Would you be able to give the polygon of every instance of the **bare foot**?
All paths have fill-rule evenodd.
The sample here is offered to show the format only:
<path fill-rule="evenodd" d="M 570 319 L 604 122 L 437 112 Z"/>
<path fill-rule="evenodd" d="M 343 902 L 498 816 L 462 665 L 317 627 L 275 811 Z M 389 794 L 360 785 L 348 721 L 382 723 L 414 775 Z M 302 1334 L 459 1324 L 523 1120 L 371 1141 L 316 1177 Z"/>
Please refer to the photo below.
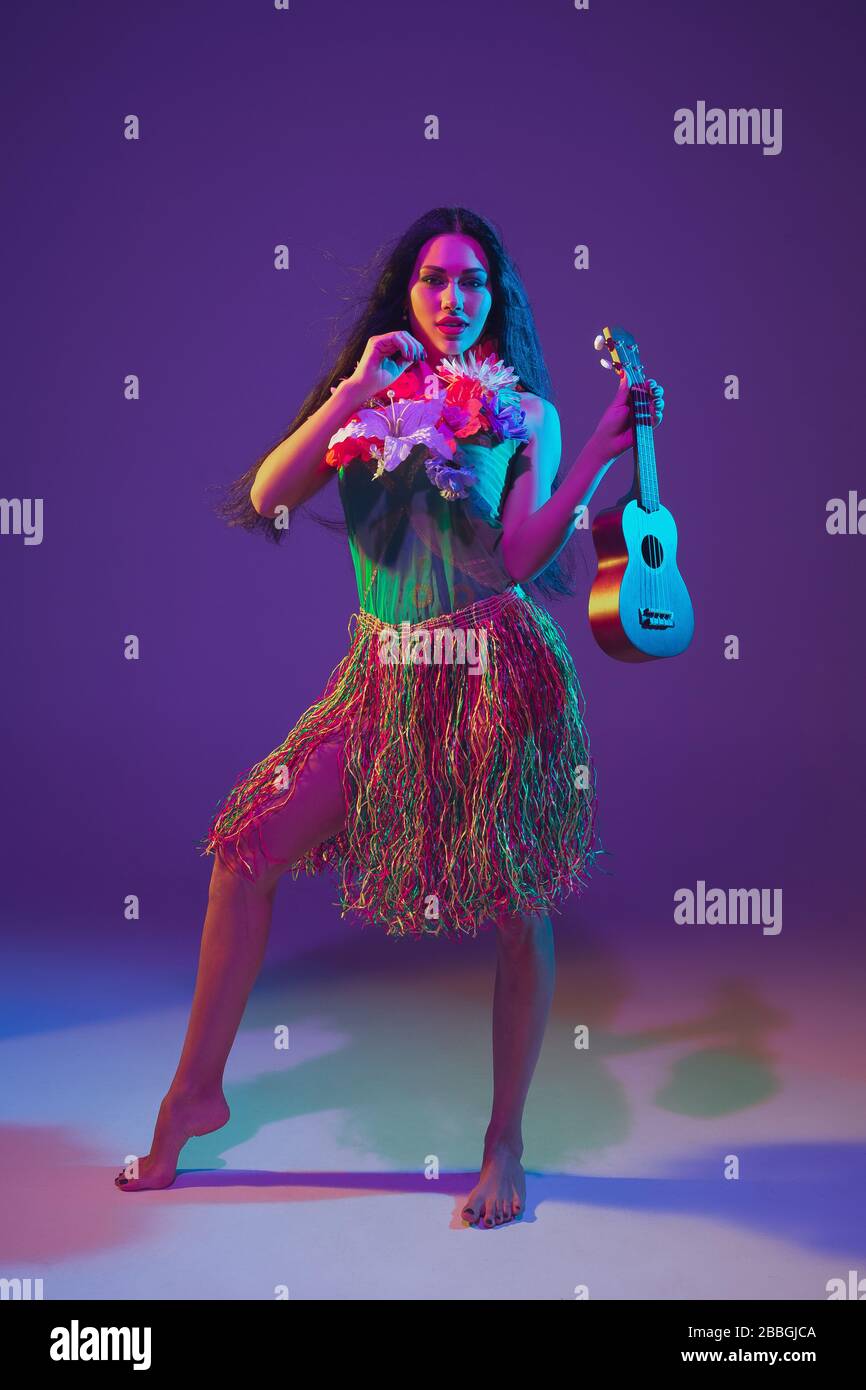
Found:
<path fill-rule="evenodd" d="M 229 1107 L 220 1088 L 215 1092 L 195 1096 L 167 1093 L 160 1106 L 150 1153 L 138 1160 L 137 1177 L 128 1177 L 124 1168 L 115 1179 L 115 1184 L 124 1192 L 167 1187 L 175 1181 L 178 1155 L 190 1137 L 210 1133 L 224 1126 L 230 1117 Z"/>
<path fill-rule="evenodd" d="M 461 1213 L 462 1219 L 471 1225 L 490 1226 L 510 1222 L 522 1214 L 525 1204 L 525 1175 L 520 1159 L 522 1155 L 522 1144 L 518 1152 L 502 1141 L 485 1147 L 479 1181 L 472 1190 Z"/>

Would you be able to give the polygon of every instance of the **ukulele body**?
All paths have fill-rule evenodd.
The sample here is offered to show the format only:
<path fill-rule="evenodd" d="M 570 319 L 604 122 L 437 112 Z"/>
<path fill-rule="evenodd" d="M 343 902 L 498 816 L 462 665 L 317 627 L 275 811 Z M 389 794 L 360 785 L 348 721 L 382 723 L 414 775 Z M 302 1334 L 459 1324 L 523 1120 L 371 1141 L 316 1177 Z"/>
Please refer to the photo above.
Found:
<path fill-rule="evenodd" d="M 612 507 L 600 512 L 592 523 L 592 536 L 598 560 L 598 571 L 589 595 L 589 616 L 591 629 L 600 647 L 611 657 L 628 662 L 639 662 L 678 655 L 690 644 L 694 629 L 694 613 L 687 589 L 677 566 L 677 528 L 672 514 L 660 503 L 651 511 L 642 506 L 633 491 Z"/>

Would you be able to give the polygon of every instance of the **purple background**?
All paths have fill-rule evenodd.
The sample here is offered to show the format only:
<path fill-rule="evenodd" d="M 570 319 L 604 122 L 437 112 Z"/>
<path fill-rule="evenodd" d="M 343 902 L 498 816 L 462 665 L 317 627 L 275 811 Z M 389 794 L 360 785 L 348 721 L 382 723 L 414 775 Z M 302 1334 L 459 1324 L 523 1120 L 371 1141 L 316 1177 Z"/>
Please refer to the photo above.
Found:
<path fill-rule="evenodd" d="M 316 4 L 119 4 L 115 1 L 7 14 L 6 419 L 3 495 L 44 497 L 43 545 L 1 536 L 4 660 L 3 894 L 19 1027 L 57 990 L 56 1009 L 112 1010 L 133 971 L 152 1003 L 164 988 L 188 993 L 210 868 L 193 847 L 236 775 L 279 744 L 345 651 L 356 594 L 346 542 L 299 516 L 294 536 L 280 548 L 226 527 L 213 515 L 211 487 L 240 473 L 276 440 L 323 369 L 325 336 L 360 263 L 431 205 L 470 205 L 495 220 L 525 279 L 555 387 L 567 468 L 591 433 L 615 386 L 599 369 L 591 341 L 604 323 L 622 323 L 638 337 L 647 371 L 665 386 L 666 418 L 656 437 L 661 495 L 680 525 L 680 566 L 695 604 L 696 638 L 682 658 L 632 667 L 608 659 L 592 640 L 585 608 L 594 559 L 589 533 L 580 536 L 587 574 L 579 598 L 550 607 L 567 634 L 586 696 L 609 872 L 554 918 L 561 943 L 575 928 L 663 953 L 768 943 L 817 959 L 843 952 L 861 969 L 864 537 L 826 535 L 826 500 L 865 485 L 859 459 L 863 224 L 860 6 L 730 3 L 716 12 L 690 3 L 560 3 Z M 709 886 L 783 888 L 784 932 L 768 939 L 757 926 L 682 928 L 673 923 L 673 893 L 704 878 Z M 676 146 L 672 113 L 703 98 L 709 105 L 783 107 L 783 149 Z M 282 884 L 271 949 L 294 951 L 359 933 L 356 919 L 339 920 L 332 878 Z M 613 467 L 591 509 L 612 504 L 631 478 L 628 456 Z M 123 896 L 140 894 L 142 921 L 123 922 Z M 49 980 L 32 951 L 62 946 Z M 140 374 L 141 401 L 122 400 L 125 374 Z M 141 636 L 141 661 L 123 660 L 124 634 Z M 273 246 L 288 243 L 292 269 L 273 270 Z M 141 116 L 141 140 L 122 139 L 127 113 Z M 590 270 L 573 270 L 572 248 L 589 244 Z M 722 398 L 727 373 L 740 376 L 740 402 Z M 427 114 L 440 116 L 440 140 L 423 139 Z M 722 657 L 728 633 L 741 640 L 739 661 Z M 86 961 L 96 950 L 103 958 L 98 989 Z"/>

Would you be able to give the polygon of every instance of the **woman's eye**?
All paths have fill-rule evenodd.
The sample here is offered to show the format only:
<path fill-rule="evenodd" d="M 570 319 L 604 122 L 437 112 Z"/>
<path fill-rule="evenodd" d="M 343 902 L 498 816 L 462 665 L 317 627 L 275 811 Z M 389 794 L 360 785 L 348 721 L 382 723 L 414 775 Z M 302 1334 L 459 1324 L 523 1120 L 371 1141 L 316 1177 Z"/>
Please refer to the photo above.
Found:
<path fill-rule="evenodd" d="M 424 283 L 433 284 L 441 283 L 440 277 L 432 276 L 421 277 Z M 468 284 L 468 288 L 479 289 L 484 288 L 483 282 L 471 281 Z"/>

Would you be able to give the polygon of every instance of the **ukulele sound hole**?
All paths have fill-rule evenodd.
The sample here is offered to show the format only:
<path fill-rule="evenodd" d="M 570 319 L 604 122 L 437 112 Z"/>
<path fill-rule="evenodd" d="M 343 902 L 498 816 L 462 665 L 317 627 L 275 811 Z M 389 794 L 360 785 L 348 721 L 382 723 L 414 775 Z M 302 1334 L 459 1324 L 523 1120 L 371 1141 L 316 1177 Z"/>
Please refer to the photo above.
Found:
<path fill-rule="evenodd" d="M 662 562 L 663 554 L 661 545 L 657 537 L 653 535 L 647 535 L 642 539 L 641 550 L 641 554 L 644 561 L 648 566 L 654 569 L 659 567 Z"/>

